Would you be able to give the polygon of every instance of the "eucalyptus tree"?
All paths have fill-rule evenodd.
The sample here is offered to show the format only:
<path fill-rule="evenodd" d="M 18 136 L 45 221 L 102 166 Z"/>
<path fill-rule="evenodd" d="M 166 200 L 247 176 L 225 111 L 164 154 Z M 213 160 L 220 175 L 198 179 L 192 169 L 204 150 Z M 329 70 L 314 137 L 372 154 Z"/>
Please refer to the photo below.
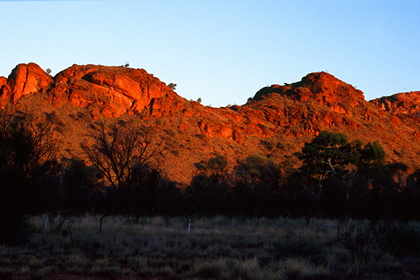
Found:
<path fill-rule="evenodd" d="M 380 174 L 386 173 L 386 166 L 384 162 L 385 153 L 381 145 L 377 141 L 363 145 L 362 141 L 357 140 L 349 142 L 346 135 L 342 133 L 335 133 L 323 131 L 310 142 L 305 144 L 299 157 L 303 164 L 295 175 L 298 179 L 300 187 L 300 197 L 307 201 L 306 206 L 310 206 L 307 212 L 313 213 L 315 210 L 319 210 L 318 204 L 322 200 L 323 207 L 330 205 L 328 212 L 334 215 L 340 215 L 345 214 L 350 203 L 354 203 L 355 198 L 365 195 L 369 184 L 373 184 Z M 365 187 L 362 191 L 355 183 L 360 184 L 362 181 Z M 362 194 L 356 194 L 357 191 L 366 192 Z"/>
<path fill-rule="evenodd" d="M 85 142 L 81 146 L 91 164 L 95 166 L 103 175 L 113 190 L 109 193 L 114 193 L 118 202 L 117 208 L 124 207 L 128 218 L 131 206 L 129 202 L 131 193 L 133 193 L 133 187 L 140 186 L 143 184 L 133 184 L 133 180 L 136 178 L 135 173 L 140 167 L 148 164 L 150 160 L 160 152 L 161 143 L 157 143 L 151 129 L 138 122 L 132 121 L 127 122 L 123 121 L 112 120 L 108 125 L 105 121 L 100 121 L 92 125 L 88 135 L 92 142 Z"/>
<path fill-rule="evenodd" d="M 155 143 L 151 129 L 136 122 L 125 122 L 116 120 L 108 124 L 103 120 L 92 125 L 88 135 L 93 141 L 93 143 L 83 143 L 81 146 L 90 162 L 102 173 L 112 187 L 118 191 L 123 191 L 133 174 L 133 171 L 136 166 L 146 164 L 152 157 L 156 156 L 159 151 L 160 143 Z"/>

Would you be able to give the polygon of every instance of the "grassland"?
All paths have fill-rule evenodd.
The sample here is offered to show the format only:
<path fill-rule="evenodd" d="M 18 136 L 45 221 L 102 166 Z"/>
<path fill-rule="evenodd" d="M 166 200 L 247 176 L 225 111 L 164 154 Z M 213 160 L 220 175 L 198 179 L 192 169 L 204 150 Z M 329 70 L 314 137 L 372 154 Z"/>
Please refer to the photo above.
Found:
<path fill-rule="evenodd" d="M 189 231 L 189 218 L 176 218 L 154 217 L 141 219 L 138 223 L 128 222 L 124 217 L 105 217 L 102 229 L 99 233 L 99 216 L 86 216 L 67 220 L 59 230 L 56 226 L 45 226 L 45 217 L 33 217 L 34 232 L 26 244 L 16 247 L 0 247 L 0 279 L 265 279 L 379 279 L 420 279 L 420 234 L 416 223 L 402 224 L 383 222 L 373 225 L 363 221 L 349 221 L 341 223 L 339 233 L 337 221 L 316 219 L 306 226 L 306 220 L 281 218 L 277 219 L 249 219 L 220 217 L 206 218 L 192 218 Z"/>

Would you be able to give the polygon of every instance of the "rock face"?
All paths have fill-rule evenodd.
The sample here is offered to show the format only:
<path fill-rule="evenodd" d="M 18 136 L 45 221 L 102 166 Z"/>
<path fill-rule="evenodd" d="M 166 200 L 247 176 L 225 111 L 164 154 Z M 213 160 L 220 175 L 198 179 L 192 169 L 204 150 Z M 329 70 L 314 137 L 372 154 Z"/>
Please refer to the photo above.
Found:
<path fill-rule="evenodd" d="M 69 104 L 73 106 L 88 108 L 96 119 L 102 116 L 106 117 L 118 117 L 124 114 L 135 114 L 141 112 L 151 104 L 157 98 L 173 93 L 165 84 L 142 69 L 135 69 L 120 67 L 109 67 L 93 65 L 82 66 L 74 65 L 69 68 L 59 73 L 54 79 L 54 89 L 49 92 L 49 101 L 56 106 L 61 106 L 64 104 Z"/>
<path fill-rule="evenodd" d="M 11 73 L 7 79 L 1 76 L 0 83 L 0 98 L 1 96 L 0 104 L 3 108 L 7 101 L 11 100 L 15 101 L 23 96 L 31 93 L 35 93 L 46 90 L 50 86 L 53 81 L 52 77 L 50 76 L 42 69 L 35 63 L 30 63 L 28 64 L 19 64 Z"/>
<path fill-rule="evenodd" d="M 45 101 L 59 108 L 66 104 L 78 107 L 87 108 L 94 118 L 105 117 L 118 117 L 124 114 L 136 114 L 153 104 L 154 100 L 169 94 L 175 94 L 165 84 L 142 69 L 134 69 L 122 67 L 108 67 L 96 65 L 88 65 L 82 66 L 74 65 L 59 73 L 53 78 L 46 73 L 37 65 L 33 63 L 17 65 L 8 78 L 0 77 L 0 92 L 2 108 L 8 102 L 15 102 L 23 96 L 32 93 L 42 94 Z"/>
<path fill-rule="evenodd" d="M 366 121 L 371 121 L 376 118 L 380 118 L 383 114 L 377 110 L 378 109 L 364 100 L 363 92 L 325 72 L 307 74 L 301 81 L 283 86 L 275 85 L 263 88 L 256 93 L 252 101 L 237 110 L 246 112 L 246 116 L 251 116 L 256 115 L 255 110 L 264 115 L 263 119 L 275 125 L 275 134 L 281 133 L 298 137 L 306 135 L 315 135 L 321 131 L 335 129 L 356 130 L 363 126 Z"/>
<path fill-rule="evenodd" d="M 391 96 L 378 98 L 370 101 L 385 110 L 391 113 L 396 114 L 406 114 L 410 115 L 411 114 L 416 115 L 420 117 L 420 91 L 414 91 L 410 92 L 407 92 L 395 94 Z"/>
<path fill-rule="evenodd" d="M 363 92 L 356 89 L 352 86 L 339 80 L 333 76 L 325 72 L 319 72 L 317 73 L 312 73 L 302 78 L 300 82 L 285 85 L 285 86 L 274 85 L 262 89 L 255 95 L 254 99 L 258 100 L 268 93 L 276 93 L 287 96 L 292 99 L 302 102 L 312 101 L 321 106 L 325 106 L 336 112 L 352 114 L 353 109 L 359 105 L 363 104 L 364 100 Z"/>
<path fill-rule="evenodd" d="M 419 92 L 404 93 L 378 99 L 369 102 L 364 99 L 363 92 L 325 72 L 311 73 L 298 82 L 282 86 L 278 85 L 262 88 L 245 105 L 216 108 L 204 106 L 194 101 L 188 101 L 178 95 L 163 82 L 142 69 L 93 65 L 74 65 L 59 73 L 53 78 L 48 75 L 35 63 L 17 65 L 8 78 L 0 77 L 0 106 L 11 104 L 18 108 L 27 107 L 33 111 L 54 115 L 59 128 L 57 133 L 62 137 L 62 157 L 82 157 L 77 151 L 85 137 L 89 125 L 96 119 L 118 118 L 122 120 L 129 118 L 143 122 L 154 130 L 156 140 L 162 142 L 164 148 L 156 163 L 170 179 L 187 184 L 195 172 L 194 163 L 218 154 L 224 154 L 234 162 L 241 160 L 252 154 L 259 153 L 270 157 L 280 162 L 300 151 L 304 143 L 310 141 L 323 130 L 345 133 L 350 140 L 360 139 L 363 143 L 379 141 L 386 150 L 388 162 L 403 162 L 414 168 L 419 168 L 420 140 Z"/>

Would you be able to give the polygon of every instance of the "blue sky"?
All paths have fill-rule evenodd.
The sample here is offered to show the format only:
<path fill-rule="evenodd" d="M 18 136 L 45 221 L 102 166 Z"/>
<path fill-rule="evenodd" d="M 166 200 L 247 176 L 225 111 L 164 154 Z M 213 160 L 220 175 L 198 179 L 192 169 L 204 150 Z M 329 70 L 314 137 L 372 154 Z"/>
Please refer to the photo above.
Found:
<path fill-rule="evenodd" d="M 296 82 L 310 72 L 326 71 L 363 91 L 367 100 L 400 92 L 420 90 L 420 1 L 416 0 L 347 0 L 314 1 L 294 0 L 287 1 L 277 0 L 151 0 L 109 1 L 0 1 L 0 76 L 8 76 L 16 64 L 34 62 L 45 68 L 51 68 L 53 75 L 74 64 L 122 65 L 128 62 L 132 68 L 142 68 L 167 83 L 177 83 L 177 94 L 188 99 L 203 99 L 203 104 L 217 107 L 232 104 L 242 105 L 261 88 L 270 85 Z"/>

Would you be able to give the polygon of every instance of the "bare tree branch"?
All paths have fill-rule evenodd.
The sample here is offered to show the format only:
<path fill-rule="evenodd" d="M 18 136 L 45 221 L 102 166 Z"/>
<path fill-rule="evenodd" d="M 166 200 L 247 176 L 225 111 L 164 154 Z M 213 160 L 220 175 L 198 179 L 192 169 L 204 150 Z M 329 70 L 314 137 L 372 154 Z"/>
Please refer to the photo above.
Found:
<path fill-rule="evenodd" d="M 160 145 L 153 142 L 153 138 L 149 129 L 143 125 L 133 122 L 121 122 L 114 121 L 108 125 L 103 121 L 93 124 L 89 137 L 93 139 L 93 145 L 82 145 L 82 148 L 92 164 L 98 168 L 113 187 L 118 190 L 125 188 L 127 183 L 132 176 L 133 168 L 137 165 L 145 163 L 158 153 Z"/>

